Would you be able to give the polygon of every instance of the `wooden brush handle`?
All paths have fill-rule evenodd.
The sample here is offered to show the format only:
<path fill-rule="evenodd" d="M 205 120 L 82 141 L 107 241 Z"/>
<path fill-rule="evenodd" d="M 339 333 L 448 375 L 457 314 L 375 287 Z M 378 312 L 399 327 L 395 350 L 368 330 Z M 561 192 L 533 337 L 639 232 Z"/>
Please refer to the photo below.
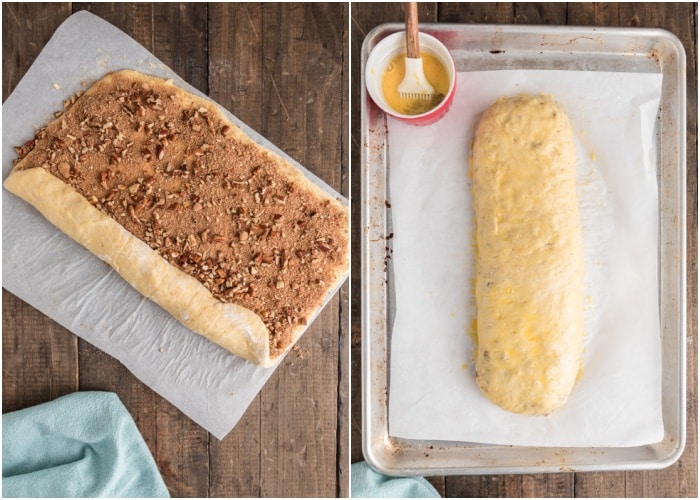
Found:
<path fill-rule="evenodd" d="M 418 29 L 418 25 L 417 2 L 405 2 L 405 8 L 406 39 L 407 49 L 407 58 L 420 58 L 420 53 Z"/>

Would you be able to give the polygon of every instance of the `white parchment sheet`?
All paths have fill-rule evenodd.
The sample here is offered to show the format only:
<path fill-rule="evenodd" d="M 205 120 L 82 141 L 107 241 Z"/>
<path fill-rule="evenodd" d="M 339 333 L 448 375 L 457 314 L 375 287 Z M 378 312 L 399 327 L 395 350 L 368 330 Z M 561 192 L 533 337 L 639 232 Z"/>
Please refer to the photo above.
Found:
<path fill-rule="evenodd" d="M 410 439 L 443 440 L 526 446 L 633 446 L 658 442 L 663 438 L 658 280 L 658 198 L 656 174 L 657 140 L 655 126 L 661 90 L 662 74 L 508 70 L 459 73 L 457 96 L 447 116 L 434 125 L 421 128 L 390 119 L 388 127 L 396 313 L 391 335 L 389 427 L 390 435 Z M 474 131 L 482 112 L 499 97 L 520 93 L 550 93 L 569 115 L 577 141 L 577 187 L 584 236 L 586 275 L 585 282 L 586 342 L 583 373 L 564 409 L 547 417 L 520 416 L 503 411 L 483 397 L 474 379 L 474 244 L 469 155 Z"/>
<path fill-rule="evenodd" d="M 108 266 L 54 227 L 34 209 L 16 196 L 2 189 L 3 286 L 77 335 L 116 358 L 142 381 L 219 439 L 223 438 L 235 425 L 276 368 L 264 369 L 237 357 L 187 329 L 161 308 L 141 295 Z M 85 11 L 73 15 L 61 25 L 17 87 L 3 105 L 2 151 L 3 181 L 7 176 L 17 155 L 12 148 L 32 138 L 36 129 L 54 120 L 53 112 L 61 110 L 63 101 L 107 73 L 127 68 L 174 80 L 175 84 L 195 94 L 206 97 L 181 79 L 143 47 L 112 25 Z M 341 199 L 331 188 L 269 142 L 222 108 L 227 116 L 257 142 L 285 157 L 317 184 Z"/>

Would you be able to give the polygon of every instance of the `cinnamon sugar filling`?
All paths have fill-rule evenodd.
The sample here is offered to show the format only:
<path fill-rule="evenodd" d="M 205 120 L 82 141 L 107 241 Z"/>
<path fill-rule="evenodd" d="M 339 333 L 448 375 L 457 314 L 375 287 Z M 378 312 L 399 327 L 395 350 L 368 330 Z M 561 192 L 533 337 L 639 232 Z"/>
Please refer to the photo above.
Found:
<path fill-rule="evenodd" d="M 34 140 L 17 149 L 21 158 L 27 156 L 23 168 L 42 167 L 80 192 L 86 199 L 164 257 L 168 262 L 197 279 L 219 300 L 238 304 L 259 314 L 269 331 L 271 358 L 290 345 L 295 327 L 305 324 L 324 298 L 329 286 L 347 266 L 347 213 L 336 201 L 322 197 L 280 169 L 278 160 L 258 145 L 236 138 L 231 125 L 209 109 L 192 103 L 184 91 L 162 84 L 147 84 L 117 78 L 112 86 L 101 82 L 77 99 L 51 124 L 38 132 Z"/>

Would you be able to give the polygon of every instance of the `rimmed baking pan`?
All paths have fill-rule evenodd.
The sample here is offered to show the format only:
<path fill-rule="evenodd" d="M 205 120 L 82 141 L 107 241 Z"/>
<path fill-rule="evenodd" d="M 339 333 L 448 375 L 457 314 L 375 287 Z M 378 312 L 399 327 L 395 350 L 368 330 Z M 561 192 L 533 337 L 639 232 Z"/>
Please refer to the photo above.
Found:
<path fill-rule="evenodd" d="M 669 466 L 680 457 L 685 444 L 686 368 L 686 150 L 686 125 L 685 52 L 679 40 L 669 32 L 658 29 L 490 25 L 424 24 L 421 29 L 442 41 L 453 54 L 458 71 L 517 69 L 662 73 L 663 81 L 657 133 L 659 208 L 658 279 L 661 334 L 663 439 L 651 445 L 624 447 L 548 447 L 496 445 L 457 441 L 436 441 L 403 439 L 389 435 L 388 403 L 391 386 L 389 378 L 391 335 L 391 320 L 394 315 L 392 270 L 386 259 L 391 251 L 392 215 L 388 184 L 389 175 L 387 118 L 362 91 L 362 161 L 362 336 L 363 446 L 365 458 L 374 468 L 390 475 L 442 475 L 657 469 Z M 366 36 L 362 49 L 363 66 L 371 49 L 384 37 L 403 28 L 401 24 L 386 24 L 376 28 Z"/>

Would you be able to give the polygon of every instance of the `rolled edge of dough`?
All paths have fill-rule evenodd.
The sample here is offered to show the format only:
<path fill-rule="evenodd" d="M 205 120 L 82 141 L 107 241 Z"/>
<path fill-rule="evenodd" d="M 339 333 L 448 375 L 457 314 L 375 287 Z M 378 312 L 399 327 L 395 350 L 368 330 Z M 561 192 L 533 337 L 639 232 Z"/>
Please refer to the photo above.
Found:
<path fill-rule="evenodd" d="M 174 267 L 146 244 L 123 228 L 119 223 L 90 204 L 88 200 L 70 186 L 41 167 L 13 172 L 5 181 L 4 186 L 40 211 L 51 223 L 113 268 L 139 292 L 159 305 L 184 325 L 231 352 L 262 366 L 270 366 L 273 362 L 269 355 L 269 339 L 267 329 L 261 319 L 253 312 L 235 304 L 223 303 L 214 298 L 208 290 L 194 278 Z"/>

